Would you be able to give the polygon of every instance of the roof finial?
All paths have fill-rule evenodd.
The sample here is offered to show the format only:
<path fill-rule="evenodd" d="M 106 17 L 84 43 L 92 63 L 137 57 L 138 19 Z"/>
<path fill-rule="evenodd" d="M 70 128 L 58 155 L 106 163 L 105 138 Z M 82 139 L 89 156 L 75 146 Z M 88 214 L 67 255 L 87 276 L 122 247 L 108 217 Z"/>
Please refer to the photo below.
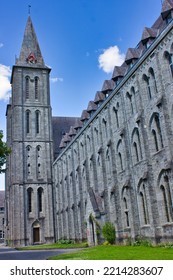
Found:
<path fill-rule="evenodd" d="M 28 15 L 30 15 L 31 7 L 31 5 L 28 5 Z"/>

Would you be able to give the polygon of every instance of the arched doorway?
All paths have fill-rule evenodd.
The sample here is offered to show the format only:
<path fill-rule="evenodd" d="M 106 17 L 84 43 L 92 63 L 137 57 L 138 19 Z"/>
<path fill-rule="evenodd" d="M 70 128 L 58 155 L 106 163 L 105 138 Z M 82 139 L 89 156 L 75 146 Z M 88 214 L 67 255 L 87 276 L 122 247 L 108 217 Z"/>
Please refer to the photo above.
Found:
<path fill-rule="evenodd" d="M 40 223 L 37 221 L 34 222 L 32 228 L 33 226 L 33 243 L 39 243 L 40 241 Z"/>

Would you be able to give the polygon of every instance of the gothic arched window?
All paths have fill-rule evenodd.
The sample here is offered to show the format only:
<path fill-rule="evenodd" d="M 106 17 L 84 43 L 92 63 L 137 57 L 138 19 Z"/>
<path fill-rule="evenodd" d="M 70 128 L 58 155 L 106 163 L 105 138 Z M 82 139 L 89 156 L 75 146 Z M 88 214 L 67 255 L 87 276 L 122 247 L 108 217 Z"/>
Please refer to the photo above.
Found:
<path fill-rule="evenodd" d="M 148 71 L 151 82 L 151 84 L 152 92 L 157 93 L 158 92 L 157 87 L 157 85 L 155 75 L 153 68 L 150 68 L 149 71 Z"/>
<path fill-rule="evenodd" d="M 170 69 L 172 77 L 173 77 L 173 65 L 172 54 L 167 51 L 163 54 L 165 54 L 165 58 L 167 59 Z"/>
<path fill-rule="evenodd" d="M 150 80 L 149 81 L 150 77 L 148 77 L 148 76 L 144 74 L 143 76 L 143 80 L 145 81 L 147 87 L 148 95 L 149 99 L 153 98 L 152 97 L 151 93 Z"/>
<path fill-rule="evenodd" d="M 123 198 L 124 206 L 124 211 L 125 217 L 126 227 L 129 227 L 130 226 L 129 219 L 129 212 L 128 208 L 127 201 L 126 197 Z"/>
<path fill-rule="evenodd" d="M 145 202 L 144 195 L 141 191 L 139 195 L 140 196 L 142 209 L 143 215 L 143 219 L 145 224 L 147 224 L 147 218 L 146 211 L 146 207 Z"/>
<path fill-rule="evenodd" d="M 139 133 L 139 129 L 137 128 L 136 127 L 133 131 L 132 135 L 132 139 L 133 155 L 135 159 L 134 162 L 135 163 L 143 159 L 142 150 L 141 142 Z"/>
<path fill-rule="evenodd" d="M 136 96 L 136 94 L 134 86 L 132 86 L 130 91 L 131 93 L 133 105 L 133 110 L 134 108 L 137 112 Z"/>
<path fill-rule="evenodd" d="M 118 161 L 118 163 L 119 171 L 123 171 L 124 169 L 124 163 L 123 150 L 123 146 L 121 138 L 118 142 L 117 147 Z"/>
<path fill-rule="evenodd" d="M 126 95 L 128 99 L 129 103 L 130 110 L 131 116 L 134 112 L 133 103 L 132 95 L 128 92 L 127 91 Z"/>
<path fill-rule="evenodd" d="M 118 101 L 116 107 L 113 107 L 113 109 L 115 117 L 116 128 L 119 128 L 120 125 L 119 120 L 119 103 Z"/>
<path fill-rule="evenodd" d="M 164 147 L 163 142 L 162 134 L 161 129 L 159 115 L 158 113 L 154 113 L 151 118 L 150 125 L 151 132 L 153 136 L 154 143 L 155 149 L 156 152 L 163 148 Z"/>

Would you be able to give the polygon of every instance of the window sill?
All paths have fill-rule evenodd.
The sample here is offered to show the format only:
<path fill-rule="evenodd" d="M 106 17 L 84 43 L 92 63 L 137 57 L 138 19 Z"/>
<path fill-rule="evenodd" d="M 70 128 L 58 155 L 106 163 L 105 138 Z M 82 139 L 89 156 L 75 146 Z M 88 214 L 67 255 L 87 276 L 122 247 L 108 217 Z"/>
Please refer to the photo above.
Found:
<path fill-rule="evenodd" d="M 168 222 L 164 224 L 161 226 L 164 227 L 173 226 L 173 222 Z"/>

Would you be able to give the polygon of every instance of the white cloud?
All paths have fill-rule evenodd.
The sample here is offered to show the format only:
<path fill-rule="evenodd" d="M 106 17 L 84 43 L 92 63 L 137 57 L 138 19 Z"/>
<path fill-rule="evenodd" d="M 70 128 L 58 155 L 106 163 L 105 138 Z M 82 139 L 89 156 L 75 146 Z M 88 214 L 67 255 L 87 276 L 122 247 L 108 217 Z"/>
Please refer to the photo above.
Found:
<path fill-rule="evenodd" d="M 104 49 L 102 55 L 101 53 L 98 60 L 99 62 L 99 68 L 101 68 L 104 72 L 109 73 L 111 73 L 113 70 L 115 66 L 120 66 L 124 62 L 125 56 L 123 53 L 121 53 L 118 47 L 118 46 L 114 45 L 116 46 L 112 46 L 107 49 Z"/>
<path fill-rule="evenodd" d="M 59 82 L 57 81 L 63 82 L 63 78 L 60 78 L 56 77 L 54 78 L 50 78 L 50 81 L 53 83 Z"/>
<path fill-rule="evenodd" d="M 5 45 L 3 43 L 0 43 L 0 48 L 1 48 Z"/>
<path fill-rule="evenodd" d="M 0 64 L 0 100 L 7 100 L 9 97 L 11 90 L 10 80 L 9 79 L 11 75 L 11 70 L 9 66 L 7 66 Z"/>

